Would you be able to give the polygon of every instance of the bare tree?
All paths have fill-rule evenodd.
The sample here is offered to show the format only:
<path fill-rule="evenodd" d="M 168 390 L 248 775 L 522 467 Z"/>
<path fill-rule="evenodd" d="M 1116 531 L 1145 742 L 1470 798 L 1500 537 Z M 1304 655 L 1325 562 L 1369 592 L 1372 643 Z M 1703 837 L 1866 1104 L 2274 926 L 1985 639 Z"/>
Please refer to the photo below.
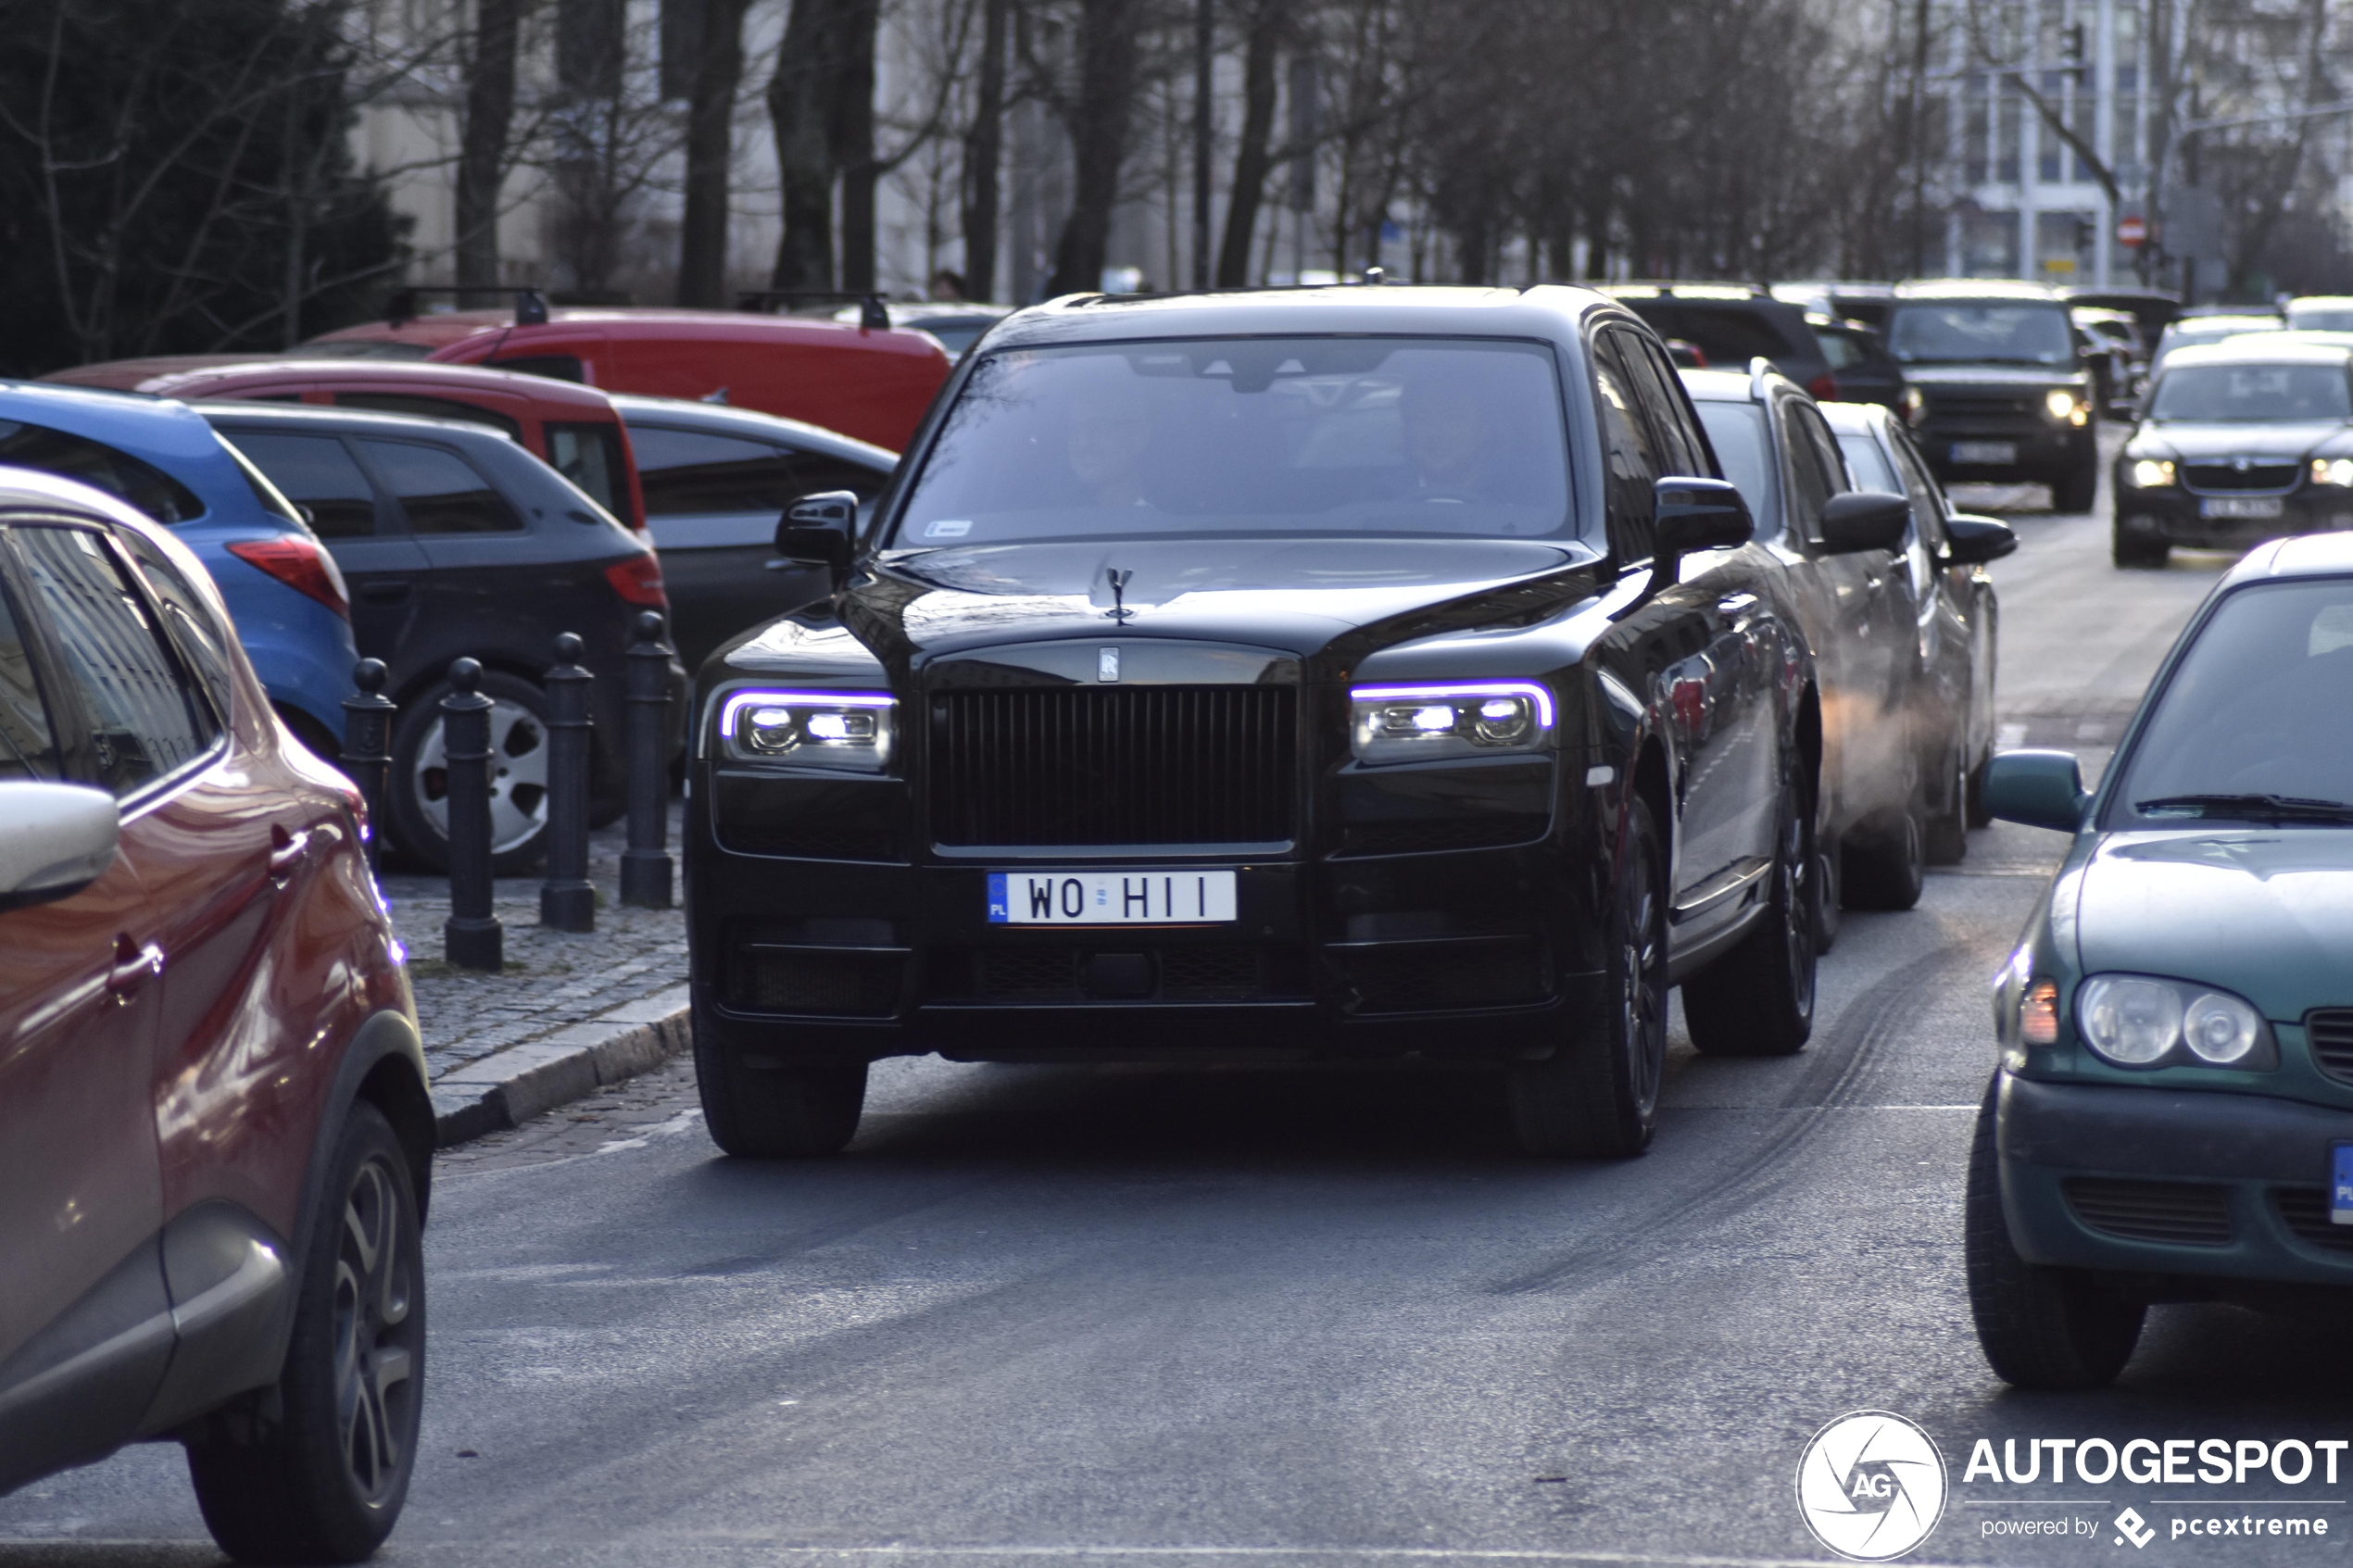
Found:
<path fill-rule="evenodd" d="M 980 58 L 976 69 L 976 97 L 963 141 L 963 228 L 966 297 L 987 301 L 995 297 L 1003 126 L 1006 102 L 1008 31 L 1011 0 L 983 0 L 984 19 Z"/>
<path fill-rule="evenodd" d="M 466 73 L 466 88 L 455 205 L 457 283 L 463 289 L 494 289 L 500 282 L 497 229 L 500 190 L 508 169 L 517 92 L 517 62 L 523 0 L 480 0 Z"/>

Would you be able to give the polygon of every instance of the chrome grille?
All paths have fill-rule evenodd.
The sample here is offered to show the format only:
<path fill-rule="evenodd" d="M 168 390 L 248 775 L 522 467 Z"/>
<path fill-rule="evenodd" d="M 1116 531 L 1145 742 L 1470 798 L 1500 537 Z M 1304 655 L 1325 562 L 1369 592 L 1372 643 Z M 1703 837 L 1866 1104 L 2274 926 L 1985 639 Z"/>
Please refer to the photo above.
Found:
<path fill-rule="evenodd" d="M 932 700 L 931 818 L 936 843 L 950 846 L 1032 847 L 1287 843 L 1294 834 L 1297 734 L 1296 691 L 1287 686 L 1141 687 L 957 691 L 937 694 Z"/>

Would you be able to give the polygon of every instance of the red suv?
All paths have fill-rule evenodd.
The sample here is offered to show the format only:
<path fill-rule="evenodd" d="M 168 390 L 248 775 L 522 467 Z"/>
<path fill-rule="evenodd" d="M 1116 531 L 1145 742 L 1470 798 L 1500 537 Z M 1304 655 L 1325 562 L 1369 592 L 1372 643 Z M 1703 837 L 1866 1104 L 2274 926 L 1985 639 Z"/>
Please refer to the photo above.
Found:
<path fill-rule="evenodd" d="M 312 758 L 275 720 L 202 567 L 182 545 L 94 489 L 12 468 L 0 470 L 0 1490 L 157 1436 L 183 1443 L 203 1514 L 225 1550 L 252 1561 L 356 1561 L 375 1549 L 401 1510 L 415 1452 L 426 1346 L 421 1248 L 434 1123 L 404 960 L 364 863 L 362 808 L 347 781 Z"/>

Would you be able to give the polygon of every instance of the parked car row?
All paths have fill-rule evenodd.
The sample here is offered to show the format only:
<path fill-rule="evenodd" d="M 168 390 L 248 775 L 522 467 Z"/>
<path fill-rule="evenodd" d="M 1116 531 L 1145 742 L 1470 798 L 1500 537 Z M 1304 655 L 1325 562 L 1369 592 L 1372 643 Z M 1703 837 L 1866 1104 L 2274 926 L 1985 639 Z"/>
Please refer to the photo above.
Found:
<path fill-rule="evenodd" d="M 1673 986 L 1703 1052 L 1770 1056 L 1800 1050 L 1811 1031 L 1814 970 L 1839 903 L 1899 909 L 1919 897 L 1924 861 L 1958 856 L 1991 737 L 1994 603 L 1982 564 L 2016 546 L 2006 525 L 1954 513 L 1901 420 L 1879 407 L 1821 404 L 1764 357 L 1677 373 L 1665 333 L 1703 348 L 1718 306 L 1755 309 L 1754 293 L 1391 288 L 1144 300 L 1079 295 L 1011 316 L 963 359 L 895 481 L 871 507 L 849 492 L 801 500 L 776 533 L 775 553 L 824 575 L 824 597 L 722 642 L 696 679 L 686 842 L 698 1080 L 711 1136 L 736 1155 L 828 1154 L 854 1135 L 873 1060 L 937 1050 L 957 1060 L 1234 1060 L 1416 1053 L 1491 1065 L 1505 1081 L 1522 1145 L 1541 1155 L 1629 1156 L 1653 1134 Z"/>

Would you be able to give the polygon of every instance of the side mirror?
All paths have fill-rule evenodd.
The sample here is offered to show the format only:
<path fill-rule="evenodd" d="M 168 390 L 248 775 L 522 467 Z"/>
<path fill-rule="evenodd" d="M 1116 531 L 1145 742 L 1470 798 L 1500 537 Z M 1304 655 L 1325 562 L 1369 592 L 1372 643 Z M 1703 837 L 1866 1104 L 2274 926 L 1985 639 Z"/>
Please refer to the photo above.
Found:
<path fill-rule="evenodd" d="M 1899 550 L 1911 521 L 1910 504 L 1904 496 L 1883 492 L 1863 491 L 1846 493 L 1831 497 L 1820 514 L 1820 531 L 1825 550 L 1831 554 L 1847 554 L 1876 550 Z"/>
<path fill-rule="evenodd" d="M 114 798 L 105 791 L 82 785 L 13 781 L 0 785 L 0 910 L 26 908 L 70 897 L 98 879 L 113 864 L 120 817 Z"/>
<path fill-rule="evenodd" d="M 1748 543 L 1754 533 L 1753 518 L 1743 495 L 1730 482 L 1710 478 L 1671 477 L 1658 479 L 1655 484 L 1655 554 L 1662 567 L 1682 556 L 1703 550 L 1735 546 Z"/>
<path fill-rule="evenodd" d="M 1988 765 L 1982 786 L 1983 804 L 1991 815 L 2001 820 L 2070 834 L 2078 831 L 2089 797 L 2082 784 L 2079 761 L 2072 753 L 2052 750 L 2022 750 L 1996 754 Z"/>
<path fill-rule="evenodd" d="M 1969 514 L 1951 514 L 1945 521 L 1950 542 L 1944 556 L 1949 564 L 1974 565 L 1997 559 L 2014 553 L 2018 546 L 2017 534 L 2007 524 L 1992 518 Z"/>
<path fill-rule="evenodd" d="M 859 501 L 854 492 L 840 490 L 812 494 L 793 504 L 786 512 L 776 530 L 774 544 L 780 559 L 768 563 L 773 571 L 803 564 L 821 564 L 829 569 L 837 588 L 849 571 Z"/>

